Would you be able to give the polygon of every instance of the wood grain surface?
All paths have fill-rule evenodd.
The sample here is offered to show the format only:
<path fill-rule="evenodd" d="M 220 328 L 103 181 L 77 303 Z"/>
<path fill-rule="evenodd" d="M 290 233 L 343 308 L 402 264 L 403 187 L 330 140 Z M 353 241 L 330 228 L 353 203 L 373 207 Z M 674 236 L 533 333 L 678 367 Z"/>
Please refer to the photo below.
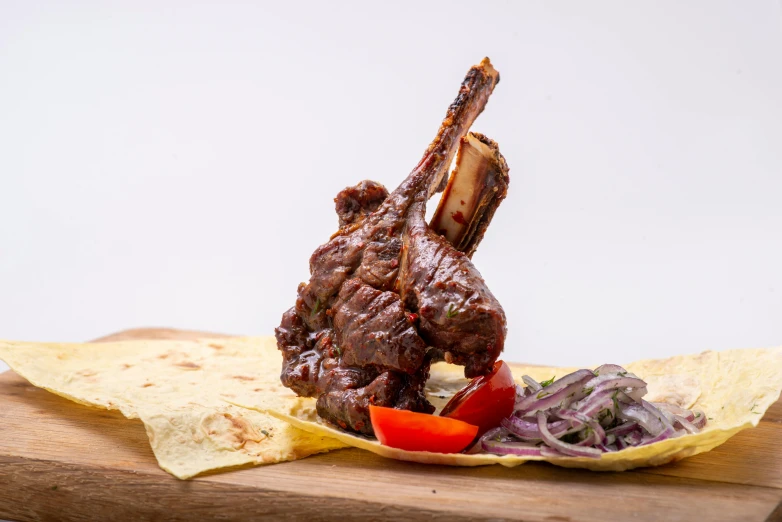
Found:
<path fill-rule="evenodd" d="M 782 402 L 775 403 L 756 429 L 744 431 L 714 451 L 670 465 L 621 473 L 600 473 L 559 468 L 534 462 L 510 469 L 499 466 L 464 468 L 429 466 L 388 460 L 358 449 L 345 449 L 297 461 L 205 475 L 189 481 L 179 481 L 158 468 L 142 424 L 116 413 L 84 407 L 32 386 L 10 371 L 0 376 L 0 517 L 12 520 L 345 520 L 448 520 L 605 521 L 609 520 L 668 521 L 782 521 Z M 174 338 L 198 338 L 215 334 L 158 329 L 124 331 L 99 340 Z"/>

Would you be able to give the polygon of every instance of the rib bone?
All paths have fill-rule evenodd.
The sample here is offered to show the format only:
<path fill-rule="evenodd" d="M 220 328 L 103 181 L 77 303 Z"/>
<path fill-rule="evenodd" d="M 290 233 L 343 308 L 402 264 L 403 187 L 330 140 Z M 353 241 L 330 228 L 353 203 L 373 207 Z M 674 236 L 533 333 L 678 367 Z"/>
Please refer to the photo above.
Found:
<path fill-rule="evenodd" d="M 462 139 L 454 168 L 437 209 L 430 223 L 432 229 L 446 238 L 454 247 L 472 257 L 486 230 L 496 210 L 507 194 L 509 180 L 508 167 L 495 142 L 482 134 L 470 133 Z"/>

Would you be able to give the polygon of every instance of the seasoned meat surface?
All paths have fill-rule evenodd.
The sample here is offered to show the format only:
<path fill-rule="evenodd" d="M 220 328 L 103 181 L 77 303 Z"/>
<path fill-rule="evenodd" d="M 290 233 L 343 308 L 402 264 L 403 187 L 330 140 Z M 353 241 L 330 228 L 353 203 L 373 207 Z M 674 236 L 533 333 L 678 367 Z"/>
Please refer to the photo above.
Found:
<path fill-rule="evenodd" d="M 477 193 L 485 193 L 487 182 L 493 192 L 497 176 L 504 180 L 501 197 L 482 197 L 465 216 L 460 213 L 456 218 L 472 224 L 462 231 L 456 247 L 425 222 L 426 204 L 431 195 L 445 186 L 447 170 L 474 120 L 481 113 L 500 76 L 487 59 L 470 69 L 436 136 L 417 167 L 390 195 L 382 185 L 368 180 L 342 190 L 335 199 L 340 228 L 328 242 L 317 248 L 310 258 L 310 282 L 300 284 L 295 306 L 285 312 L 275 333 L 283 358 L 281 382 L 301 396 L 317 397 L 318 415 L 349 430 L 372 435 L 368 411 L 370 404 L 430 413 L 435 409 L 425 398 L 424 389 L 431 362 L 442 359 L 465 366 L 465 375 L 471 377 L 488 373 L 504 345 L 506 326 L 504 311 L 465 252 L 471 255 L 507 189 L 507 166 L 502 158 L 500 169 L 486 169 L 488 163 L 496 166 L 495 147 L 490 149 L 494 162 L 474 161 L 462 167 Z M 480 176 L 470 172 L 482 168 Z M 455 195 L 465 192 L 454 188 Z"/>
<path fill-rule="evenodd" d="M 346 188 L 339 193 L 335 199 L 336 211 L 339 218 L 339 223 L 340 227 L 353 223 L 361 219 L 378 208 L 388 196 L 388 191 L 382 184 L 369 180 L 365 180 L 354 186 Z"/>

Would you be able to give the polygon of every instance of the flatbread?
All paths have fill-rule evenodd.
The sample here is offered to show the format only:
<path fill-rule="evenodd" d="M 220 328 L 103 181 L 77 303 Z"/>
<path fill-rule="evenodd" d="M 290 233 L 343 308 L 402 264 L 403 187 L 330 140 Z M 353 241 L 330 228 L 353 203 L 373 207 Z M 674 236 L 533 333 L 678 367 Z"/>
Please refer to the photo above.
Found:
<path fill-rule="evenodd" d="M 547 461 L 559 466 L 604 471 L 621 471 L 638 467 L 660 465 L 711 450 L 742 430 L 756 426 L 769 406 L 779 399 L 782 388 L 782 348 L 733 350 L 718 352 L 709 351 L 694 355 L 679 356 L 657 360 L 645 360 L 623 365 L 629 371 L 648 382 L 647 400 L 670 402 L 685 408 L 702 410 L 707 415 L 707 424 L 701 432 L 642 446 L 604 454 L 598 459 L 579 457 L 541 457 L 499 456 L 487 454 L 446 454 L 406 451 L 384 446 L 375 440 L 346 433 L 322 421 L 315 412 L 314 401 L 300 398 L 287 404 L 287 409 L 277 409 L 268 413 L 303 430 L 337 439 L 344 443 L 390 458 L 423 463 L 459 466 L 477 466 L 495 464 L 513 467 L 528 461 Z M 466 384 L 460 368 L 440 363 L 433 366 L 427 389 L 430 400 L 440 409 L 452 395 Z M 540 381 L 555 377 L 562 377 L 578 368 L 566 368 L 511 365 L 514 378 L 521 384 L 521 376 L 526 374 Z M 264 410 L 261 406 L 245 403 L 247 407 Z"/>
<path fill-rule="evenodd" d="M 248 464 L 266 464 L 295 459 L 347 446 L 333 438 L 300 430 L 270 415 L 232 405 L 228 401 L 246 401 L 263 408 L 284 408 L 287 401 L 295 398 L 295 394 L 280 384 L 281 357 L 273 337 L 231 338 L 195 341 L 134 341 L 80 344 L 38 343 L 0 341 L 0 357 L 15 371 L 33 384 L 78 403 L 104 409 L 118 410 L 129 419 L 139 418 L 144 424 L 155 456 L 161 468 L 182 480 L 206 471 Z"/>
<path fill-rule="evenodd" d="M 555 458 L 409 452 L 383 446 L 376 441 L 348 434 L 323 422 L 315 413 L 315 399 L 298 397 L 279 383 L 281 357 L 273 337 L 260 337 L 183 341 L 134 341 L 94 344 L 33 343 L 0 341 L 0 359 L 33 384 L 84 405 L 121 411 L 126 417 L 142 419 L 160 467 L 182 480 L 206 471 L 248 464 L 265 464 L 302 458 L 313 454 L 354 445 L 392 459 L 459 466 L 498 464 L 512 467 L 530 460 L 544 460 L 560 466 L 615 471 L 663 464 L 715 448 L 739 431 L 757 425 L 768 407 L 779 398 L 782 387 L 782 348 L 734 350 L 635 362 L 623 366 L 648 382 L 647 400 L 672 402 L 683 407 L 703 410 L 709 419 L 706 427 L 699 433 L 604 455 L 599 459 L 569 457 Z M 466 383 L 460 367 L 440 363 L 433 366 L 427 388 L 428 398 L 439 409 Z M 510 365 L 517 383 L 525 373 L 540 381 L 569 373 L 577 368 Z"/>

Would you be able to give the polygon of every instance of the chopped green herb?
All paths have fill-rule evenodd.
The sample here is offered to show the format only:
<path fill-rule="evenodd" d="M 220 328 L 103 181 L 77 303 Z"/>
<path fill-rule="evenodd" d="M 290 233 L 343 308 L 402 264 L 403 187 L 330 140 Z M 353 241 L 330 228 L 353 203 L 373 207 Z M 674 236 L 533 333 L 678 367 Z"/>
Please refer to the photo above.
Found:
<path fill-rule="evenodd" d="M 757 406 L 757 403 L 756 403 L 751 407 L 750 412 L 754 414 L 761 414 L 761 412 L 754 411 Z"/>
<path fill-rule="evenodd" d="M 537 394 L 537 398 L 540 399 L 552 394 L 550 392 L 542 391 L 541 391 Z"/>
<path fill-rule="evenodd" d="M 319 296 L 316 300 L 315 306 L 314 307 L 311 312 L 311 315 L 313 315 L 317 314 L 320 309 L 321 305 L 321 302 Z"/>
<path fill-rule="evenodd" d="M 336 345 L 334 345 L 333 349 L 335 353 L 336 351 L 337 356 L 341 356 L 342 352 L 340 347 Z"/>
<path fill-rule="evenodd" d="M 594 389 L 594 387 L 588 387 L 590 388 L 586 388 L 583 390 L 586 395 L 588 395 L 592 393 Z"/>
<path fill-rule="evenodd" d="M 618 374 L 621 378 L 622 377 L 626 376 L 628 372 L 626 371 L 622 371 L 624 372 L 618 372 Z"/>
<path fill-rule="evenodd" d="M 553 384 L 554 381 L 556 377 L 557 376 L 553 376 L 553 377 L 547 380 L 541 382 L 540 384 L 542 387 L 546 387 L 552 384 Z"/>
<path fill-rule="evenodd" d="M 263 429 L 262 428 L 261 433 L 267 437 L 269 437 L 270 436 L 268 431 L 267 431 Z"/>
<path fill-rule="evenodd" d="M 618 391 L 612 395 L 612 399 L 614 408 L 614 411 L 618 411 L 619 410 L 618 403 L 617 394 L 618 396 Z"/>
<path fill-rule="evenodd" d="M 707 420 L 713 420 L 713 418 L 711 417 L 707 417 Z"/>
<path fill-rule="evenodd" d="M 452 302 L 449 306 L 449 308 L 446 313 L 446 317 L 450 319 L 451 318 L 455 317 L 459 312 L 455 308 Z"/>

